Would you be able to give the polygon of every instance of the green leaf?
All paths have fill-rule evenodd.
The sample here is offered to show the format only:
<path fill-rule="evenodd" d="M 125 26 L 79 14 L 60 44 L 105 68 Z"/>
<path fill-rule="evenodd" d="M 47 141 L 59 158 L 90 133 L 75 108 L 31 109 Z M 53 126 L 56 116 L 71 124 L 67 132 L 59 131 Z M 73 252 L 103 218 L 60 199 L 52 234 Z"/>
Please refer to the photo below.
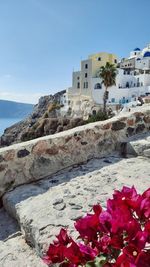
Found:
<path fill-rule="evenodd" d="M 103 267 L 103 266 L 106 262 L 106 257 L 102 256 L 98 257 L 93 261 L 90 261 L 86 263 L 85 267 Z"/>

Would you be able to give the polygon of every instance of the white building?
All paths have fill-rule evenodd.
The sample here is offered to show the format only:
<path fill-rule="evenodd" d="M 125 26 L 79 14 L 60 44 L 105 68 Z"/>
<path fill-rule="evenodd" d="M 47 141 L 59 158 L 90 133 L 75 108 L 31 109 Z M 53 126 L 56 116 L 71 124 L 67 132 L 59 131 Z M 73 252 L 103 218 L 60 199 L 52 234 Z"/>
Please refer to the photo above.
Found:
<path fill-rule="evenodd" d="M 115 106 L 119 104 L 124 104 L 133 101 L 140 96 L 144 96 L 150 94 L 150 45 L 142 50 L 136 48 L 132 51 L 130 53 L 129 57 L 122 59 L 118 64 L 118 59 L 116 55 L 105 53 L 100 53 L 92 55 L 86 60 L 81 61 L 81 70 L 72 73 L 72 87 L 67 90 L 66 96 L 66 105 L 65 110 L 70 107 L 74 112 L 78 116 L 83 110 L 87 110 L 88 112 L 95 106 L 99 106 L 103 104 L 103 96 L 105 89 L 104 85 L 99 77 L 99 73 L 100 67 L 105 65 L 107 61 L 112 64 L 115 64 L 117 68 L 116 85 L 109 88 L 109 94 L 108 105 Z"/>

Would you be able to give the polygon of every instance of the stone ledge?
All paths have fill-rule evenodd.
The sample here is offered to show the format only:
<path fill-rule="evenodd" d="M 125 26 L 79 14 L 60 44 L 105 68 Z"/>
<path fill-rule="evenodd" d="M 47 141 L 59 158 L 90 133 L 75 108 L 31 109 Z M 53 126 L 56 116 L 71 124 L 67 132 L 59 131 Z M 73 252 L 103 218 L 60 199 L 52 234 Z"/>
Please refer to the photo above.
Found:
<path fill-rule="evenodd" d="M 126 141 L 128 137 L 140 133 L 150 131 L 150 105 L 144 105 L 144 106 L 135 108 L 132 112 L 124 113 L 106 121 L 93 123 L 82 126 L 63 132 L 53 135 L 43 137 L 33 140 L 3 148 L 0 149 L 0 197 L 9 190 L 19 185 L 24 184 L 47 177 L 61 170 L 73 165 L 82 163 L 94 157 L 100 157 L 110 154 L 116 147 L 116 143 Z"/>
<path fill-rule="evenodd" d="M 100 159 L 92 159 L 87 163 L 63 172 L 53 175 L 53 180 L 56 183 L 51 183 L 51 179 L 44 179 L 35 183 L 32 185 L 23 185 L 10 192 L 6 193 L 3 199 L 4 207 L 13 217 L 17 219 L 19 224 L 25 235 L 26 240 L 35 248 L 38 254 L 41 254 L 46 244 L 52 241 L 59 231 L 61 227 L 67 227 L 72 236 L 76 236 L 74 232 L 74 223 L 77 219 L 90 212 L 93 205 L 99 203 L 104 207 L 105 207 L 107 199 L 112 196 L 114 189 L 121 189 L 123 185 L 130 186 L 134 185 L 140 194 L 149 187 L 150 175 L 150 160 L 145 157 L 131 157 L 124 159 L 120 158 L 117 153 L 115 153 L 108 157 Z"/>

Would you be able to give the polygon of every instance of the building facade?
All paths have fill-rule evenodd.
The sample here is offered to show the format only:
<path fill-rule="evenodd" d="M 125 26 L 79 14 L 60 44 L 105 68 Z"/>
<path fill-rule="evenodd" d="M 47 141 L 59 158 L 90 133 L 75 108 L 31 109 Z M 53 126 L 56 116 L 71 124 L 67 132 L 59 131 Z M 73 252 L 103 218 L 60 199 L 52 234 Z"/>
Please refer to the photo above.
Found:
<path fill-rule="evenodd" d="M 106 65 L 107 61 L 108 62 L 115 65 L 117 69 L 116 85 L 109 88 L 109 95 L 108 104 L 111 106 L 120 104 L 122 105 L 129 102 L 134 101 L 137 97 L 142 96 L 148 95 L 150 92 L 150 44 L 142 50 L 136 48 L 130 52 L 129 58 L 123 58 L 120 62 L 116 55 L 104 52 L 91 55 L 85 60 L 81 60 L 81 70 L 73 72 L 72 77 L 72 87 L 67 89 L 66 98 L 67 99 L 66 108 L 70 107 L 78 116 L 81 111 L 90 108 L 95 105 L 103 105 L 103 96 L 105 89 L 104 85 L 99 77 L 99 72 L 101 67 Z"/>

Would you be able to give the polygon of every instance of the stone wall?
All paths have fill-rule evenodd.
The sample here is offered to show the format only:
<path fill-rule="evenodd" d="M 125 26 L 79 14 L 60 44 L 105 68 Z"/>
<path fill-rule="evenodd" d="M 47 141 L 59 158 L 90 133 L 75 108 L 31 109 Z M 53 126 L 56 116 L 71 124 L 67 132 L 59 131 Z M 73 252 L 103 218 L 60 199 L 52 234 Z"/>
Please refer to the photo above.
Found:
<path fill-rule="evenodd" d="M 0 197 L 8 190 L 17 186 L 18 185 L 28 183 L 51 175 L 64 168 L 84 162 L 94 157 L 101 157 L 109 154 L 115 149 L 118 142 L 122 142 L 132 135 L 148 131 L 150 130 L 150 105 L 145 105 L 142 107 L 135 108 L 132 112 L 123 114 L 103 122 L 98 122 L 75 128 L 67 131 L 26 142 L 0 149 Z"/>

